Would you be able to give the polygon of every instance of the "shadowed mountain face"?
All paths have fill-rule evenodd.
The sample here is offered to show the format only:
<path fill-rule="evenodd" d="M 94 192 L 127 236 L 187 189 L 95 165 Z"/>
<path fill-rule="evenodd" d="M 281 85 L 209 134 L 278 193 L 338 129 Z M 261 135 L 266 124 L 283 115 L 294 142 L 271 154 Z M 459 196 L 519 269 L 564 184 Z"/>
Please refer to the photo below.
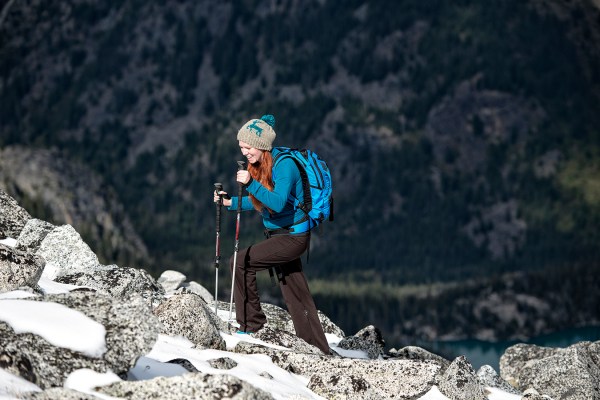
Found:
<path fill-rule="evenodd" d="M 277 144 L 312 148 L 328 161 L 334 175 L 336 221 L 326 225 L 322 236 L 312 235 L 310 276 L 326 278 L 371 279 L 397 284 L 453 280 L 507 271 L 599 264 L 600 188 L 600 26 L 598 5 L 589 1 L 506 1 L 491 7 L 483 2 L 357 1 L 198 1 L 135 1 L 118 4 L 90 0 L 62 3 L 3 1 L 0 24 L 0 146 L 19 145 L 39 149 L 54 147 L 63 157 L 86 165 L 117 197 L 131 221 L 131 233 L 139 234 L 157 272 L 170 266 L 198 279 L 209 279 L 214 249 L 213 181 L 225 182 L 225 189 L 235 193 L 234 175 L 238 154 L 235 132 L 249 118 L 272 112 L 276 117 Z M 242 246 L 261 237 L 258 218 L 245 213 L 242 225 Z M 232 249 L 233 218 L 224 219 L 222 249 Z"/>

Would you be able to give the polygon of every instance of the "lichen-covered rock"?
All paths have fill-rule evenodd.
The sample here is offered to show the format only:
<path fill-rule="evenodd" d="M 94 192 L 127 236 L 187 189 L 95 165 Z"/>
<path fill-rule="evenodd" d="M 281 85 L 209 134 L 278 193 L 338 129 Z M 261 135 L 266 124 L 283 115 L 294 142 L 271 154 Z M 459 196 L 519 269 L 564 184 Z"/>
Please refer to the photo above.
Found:
<path fill-rule="evenodd" d="M 520 343 L 508 348 L 501 357 L 499 363 L 501 377 L 511 385 L 518 388 L 520 387 L 518 380 L 520 372 L 529 361 L 542 359 L 554 355 L 556 349 Z"/>
<path fill-rule="evenodd" d="M 248 354 L 264 354 L 269 356 L 273 362 L 281 368 L 292 373 L 302 375 L 310 379 L 316 375 L 314 385 L 319 384 L 323 392 L 334 393 L 338 390 L 345 390 L 349 389 L 348 381 L 336 389 L 334 384 L 331 388 L 321 386 L 328 382 L 328 377 L 335 376 L 350 376 L 359 377 L 369 384 L 373 394 L 383 398 L 406 399 L 415 399 L 427 393 L 436 382 L 436 377 L 440 372 L 440 366 L 434 362 L 396 359 L 382 360 L 351 359 L 321 355 L 305 354 L 300 354 L 290 351 L 283 351 L 254 344 L 240 342 L 233 351 Z"/>
<path fill-rule="evenodd" d="M 238 365 L 236 361 L 228 357 L 220 357 L 222 358 L 213 359 L 208 361 L 209 364 L 212 368 L 226 370 L 232 369 Z"/>
<path fill-rule="evenodd" d="M 28 212 L 19 205 L 16 200 L 6 193 L 4 190 L 0 189 L 0 239 L 9 237 L 12 238 L 17 238 L 22 230 L 26 223 L 31 217 Z"/>
<path fill-rule="evenodd" d="M 487 400 L 483 386 L 477 377 L 472 366 L 464 356 L 459 356 L 454 360 L 446 370 L 439 378 L 438 386 L 441 393 L 453 400 Z"/>
<path fill-rule="evenodd" d="M 209 348 L 225 350 L 226 346 L 225 342 L 219 333 L 220 329 L 227 330 L 226 326 L 223 326 L 223 322 L 219 320 L 200 296 L 190 293 L 186 293 L 172 296 L 158 307 L 154 312 L 164 327 L 163 332 L 168 335 L 182 335 L 192 342 L 198 348 Z"/>
<path fill-rule="evenodd" d="M 46 339 L 31 333 L 17 333 L 6 323 L 0 321 L 0 364 L 4 369 L 37 385 L 43 389 L 62 385 L 70 373 L 78 369 L 87 368 L 100 372 L 112 371 L 116 373 L 126 373 L 138 357 L 149 352 L 157 339 L 160 328 L 160 324 L 139 296 L 123 300 L 87 291 L 74 291 L 67 294 L 52 295 L 29 298 L 26 301 L 41 301 L 57 303 L 84 314 L 89 318 L 104 326 L 106 349 L 101 355 L 92 355 L 51 344 Z M 36 317 L 23 315 L 23 319 Z M 0 300 L 0 308 L 4 300 Z"/>
<path fill-rule="evenodd" d="M 285 331 L 296 335 L 296 332 L 291 317 L 285 309 L 275 305 L 267 303 L 261 303 L 261 307 L 267 318 L 267 324 L 264 326 L 269 326 L 277 330 Z M 325 314 L 318 310 L 318 316 L 324 331 L 327 334 L 332 334 L 342 338 L 345 336 L 343 330 L 333 323 Z"/>
<path fill-rule="evenodd" d="M 98 392 L 111 396 L 131 400 L 145 400 L 155 398 L 163 400 L 198 399 L 215 399 L 250 400 L 269 400 L 274 399 L 271 395 L 234 376 L 225 374 L 212 375 L 201 373 L 189 373 L 181 376 L 156 378 L 143 381 L 126 381 L 114 383 L 110 385 L 97 388 Z"/>
<path fill-rule="evenodd" d="M 31 392 L 21 395 L 19 398 L 23 400 L 96 400 L 99 398 L 90 394 L 83 393 L 75 390 L 64 388 L 51 388 L 40 392 Z"/>
<path fill-rule="evenodd" d="M 543 395 L 547 395 L 555 399 L 579 400 L 600 398 L 600 341 L 595 342 L 581 342 L 565 348 L 547 348 L 531 345 L 519 344 L 508 348 L 501 358 L 500 363 L 501 376 L 508 381 L 513 381 L 516 387 L 522 390 L 533 388 Z"/>
<path fill-rule="evenodd" d="M 31 252 L 37 252 L 44 239 L 50 232 L 56 228 L 53 224 L 39 219 L 31 218 L 33 219 L 28 220 L 18 237 L 16 248 L 19 250 Z"/>
<path fill-rule="evenodd" d="M 297 353 L 318 354 L 323 354 L 320 349 L 308 343 L 294 334 L 284 331 L 274 329 L 268 326 L 265 326 L 252 336 L 267 343 L 279 346 L 285 347 Z"/>
<path fill-rule="evenodd" d="M 430 352 L 420 347 L 416 346 L 407 346 L 397 350 L 394 348 L 389 351 L 388 353 L 390 357 L 406 359 L 413 360 L 418 360 L 425 361 L 429 360 L 438 363 L 442 368 L 444 370 L 450 365 L 450 361 L 436 354 Z"/>
<path fill-rule="evenodd" d="M 78 273 L 89 273 L 98 268 L 99 264 L 97 256 L 83 240 L 77 231 L 71 225 L 64 225 L 54 229 L 45 236 L 36 254 L 41 256 L 46 260 L 46 264 L 43 275 L 50 279 L 54 279 L 59 276 L 70 275 Z"/>
<path fill-rule="evenodd" d="M 385 398 L 378 394 L 365 379 L 360 376 L 349 375 L 315 374 L 311 376 L 307 387 L 315 393 L 328 399 L 364 400 L 383 400 Z"/>
<path fill-rule="evenodd" d="M 385 344 L 379 329 L 371 325 L 362 329 L 353 336 L 343 338 L 338 344 L 338 347 L 348 350 L 357 350 L 364 351 L 370 359 L 375 359 L 379 358 L 383 355 L 383 351 Z"/>
<path fill-rule="evenodd" d="M 522 393 L 514 387 L 509 384 L 498 375 L 494 368 L 489 365 L 482 365 L 477 372 L 477 376 L 482 384 L 487 387 L 495 388 L 514 394 L 519 395 Z"/>
<path fill-rule="evenodd" d="M 191 282 L 186 282 L 182 283 L 179 290 L 181 290 L 185 292 L 194 293 L 200 296 L 207 304 L 213 303 L 213 306 L 210 308 L 214 308 L 214 297 L 205 287 L 194 281 L 189 281 Z"/>
<path fill-rule="evenodd" d="M 32 288 L 36 286 L 44 268 L 45 262 L 42 258 L 30 253 L 22 252 L 8 246 L 0 244 L 0 293 L 14 290 L 20 287 L 26 286 Z"/>
<path fill-rule="evenodd" d="M 91 288 L 101 293 L 110 295 L 116 297 L 125 298 L 132 295 L 139 295 L 145 300 L 147 304 L 153 308 L 157 306 L 164 301 L 165 291 L 148 272 L 142 269 L 122 267 L 113 264 L 107 266 L 99 265 L 92 269 L 87 271 L 77 272 L 69 272 L 54 279 L 58 282 Z"/>

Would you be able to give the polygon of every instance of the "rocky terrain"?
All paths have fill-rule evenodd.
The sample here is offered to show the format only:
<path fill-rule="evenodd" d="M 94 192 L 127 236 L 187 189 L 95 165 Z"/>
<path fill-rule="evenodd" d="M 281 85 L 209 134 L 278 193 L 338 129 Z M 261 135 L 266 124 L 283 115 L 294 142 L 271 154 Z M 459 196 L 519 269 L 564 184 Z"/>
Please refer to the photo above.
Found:
<path fill-rule="evenodd" d="M 265 303 L 268 325 L 249 338 L 232 342 L 234 328 L 226 322 L 227 303 L 216 302 L 219 313 L 215 314 L 215 300 L 205 288 L 176 271 L 165 271 L 157 281 L 143 269 L 103 264 L 70 225 L 56 225 L 32 217 L 12 198 L 0 189 L 0 321 L 0 395 L 18 399 L 92 399 L 102 395 L 128 399 L 211 399 L 224 398 L 247 399 L 300 398 L 390 399 L 447 398 L 454 400 L 503 399 L 600 399 L 600 342 L 581 342 L 565 349 L 545 348 L 521 344 L 509 348 L 501 359 L 499 375 L 488 365 L 476 372 L 464 356 L 449 361 L 418 347 L 409 346 L 384 352 L 384 340 L 376 327 L 368 326 L 349 337 L 325 315 L 320 314 L 324 329 L 331 339 L 332 355 L 326 355 L 296 337 L 289 315 L 281 308 Z M 103 334 L 96 350 L 74 348 L 74 343 L 56 343 L 19 326 L 15 321 L 7 322 L 10 309 L 47 309 L 50 314 L 70 316 L 66 323 L 76 330 L 75 318 L 81 318 L 97 327 L 78 334 L 91 336 L 98 328 Z M 286 395 L 279 388 L 282 376 L 296 380 L 295 389 L 305 391 Z M 253 379 L 239 373 L 244 357 L 262 361 L 252 367 Z M 182 340 L 189 344 L 188 352 L 175 357 L 165 349 Z M 111 377 L 86 389 L 79 382 L 89 375 Z M 19 378 L 32 384 L 3 394 L 10 382 Z M 22 313 L 17 321 L 31 322 L 34 314 Z M 150 377 L 139 371 L 156 370 L 158 374 Z M 199 354 L 207 354 L 205 361 L 198 361 Z"/>
<path fill-rule="evenodd" d="M 482 338 L 503 340 L 528 337 L 597 322 L 600 207 L 600 11 L 598 0 L 509 0 L 490 6 L 485 1 L 351 0 L 343 2 L 316 0 L 199 1 L 153 0 L 118 2 L 83 0 L 55 1 L 0 1 L 0 186 L 36 218 L 57 225 L 70 224 L 104 264 L 143 265 L 156 278 L 164 269 L 177 269 L 193 281 L 208 282 L 212 275 L 214 207 L 210 196 L 213 181 L 232 187 L 238 149 L 233 135 L 247 118 L 271 112 L 277 119 L 277 144 L 312 148 L 328 162 L 334 176 L 335 220 L 312 240 L 310 278 L 329 285 L 311 285 L 322 310 L 352 332 L 374 322 L 385 335 L 406 339 Z M 431 285 L 414 297 L 363 295 L 385 292 L 389 283 L 396 292 L 409 285 Z M 242 226 L 242 243 L 263 235 L 247 213 Z M 223 218 L 223 249 L 233 249 L 233 218 Z"/>

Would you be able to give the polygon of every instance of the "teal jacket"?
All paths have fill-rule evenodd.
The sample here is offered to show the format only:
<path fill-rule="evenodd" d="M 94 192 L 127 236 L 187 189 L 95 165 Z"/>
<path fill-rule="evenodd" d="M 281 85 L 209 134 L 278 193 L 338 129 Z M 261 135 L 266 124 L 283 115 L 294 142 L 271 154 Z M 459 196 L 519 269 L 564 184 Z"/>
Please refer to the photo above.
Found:
<path fill-rule="evenodd" d="M 256 180 L 252 180 L 246 187 L 247 192 L 254 196 L 266 207 L 273 211 L 273 215 L 267 209 L 263 209 L 261 214 L 265 228 L 271 230 L 292 227 L 294 228 L 291 233 L 296 234 L 308 231 L 310 227 L 305 214 L 301 209 L 295 209 L 293 204 L 295 199 L 303 200 L 303 193 L 301 177 L 298 168 L 293 160 L 289 158 L 284 158 L 274 166 L 272 174 L 274 186 L 273 191 L 270 191 Z M 248 196 L 242 196 L 242 211 L 254 210 L 253 206 Z M 238 197 L 232 197 L 232 204 L 228 209 L 233 211 L 237 210 L 238 204 Z M 272 153 L 274 159 L 280 150 L 273 148 Z"/>

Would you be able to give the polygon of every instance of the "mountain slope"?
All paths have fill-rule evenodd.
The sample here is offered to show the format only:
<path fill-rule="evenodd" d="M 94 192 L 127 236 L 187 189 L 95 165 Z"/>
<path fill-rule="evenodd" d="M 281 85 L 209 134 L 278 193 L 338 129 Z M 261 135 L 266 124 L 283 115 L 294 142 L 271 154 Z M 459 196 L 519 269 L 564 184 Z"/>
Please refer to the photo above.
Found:
<path fill-rule="evenodd" d="M 373 270 L 385 280 L 398 283 L 452 280 L 511 270 L 527 270 L 568 265 L 599 265 L 598 230 L 600 223 L 599 106 L 600 70 L 598 8 L 593 2 L 511 1 L 491 6 L 473 0 L 456 3 L 405 1 L 302 2 L 206 1 L 183 3 L 173 1 L 131 2 L 115 5 L 94 1 L 55 4 L 11 2 L 0 30 L 0 145 L 57 146 L 74 159 L 87 163 L 114 188 L 159 269 L 166 265 L 208 280 L 214 249 L 214 207 L 211 202 L 212 182 L 222 181 L 231 192 L 237 152 L 234 134 L 247 118 L 269 112 L 277 116 L 278 144 L 311 147 L 328 160 L 334 172 L 337 221 L 326 226 L 323 237 L 315 236 L 311 250 L 311 275 L 328 278 L 344 275 L 360 277 L 365 270 Z M 257 217 L 243 216 L 242 246 L 260 238 Z M 232 218 L 225 221 L 223 249 L 232 248 Z"/>

